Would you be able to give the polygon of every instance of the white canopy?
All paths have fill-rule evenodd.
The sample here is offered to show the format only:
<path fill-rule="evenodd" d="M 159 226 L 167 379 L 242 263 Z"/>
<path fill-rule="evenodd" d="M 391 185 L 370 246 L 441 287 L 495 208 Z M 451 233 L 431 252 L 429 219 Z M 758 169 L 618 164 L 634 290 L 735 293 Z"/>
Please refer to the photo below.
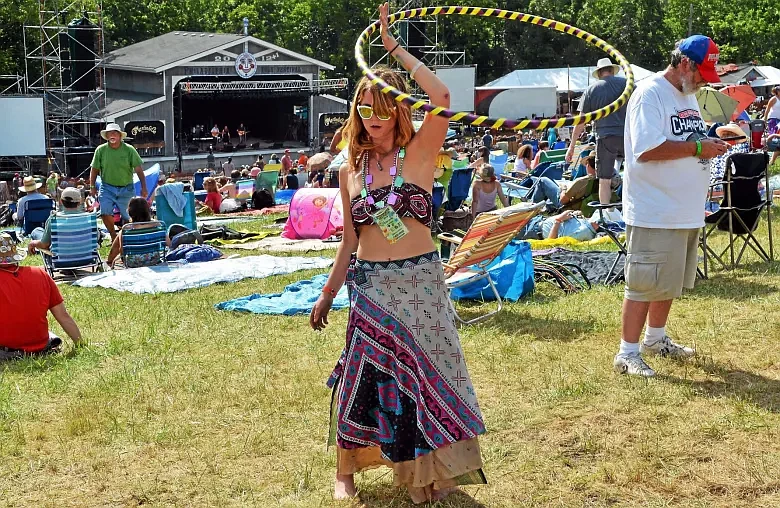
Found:
<path fill-rule="evenodd" d="M 545 69 L 532 69 L 516 70 L 479 88 L 496 88 L 519 87 L 556 86 L 559 93 L 564 93 L 570 90 L 574 92 L 583 92 L 596 81 L 591 74 L 596 68 L 589 65 L 589 67 L 568 67 Z M 631 64 L 636 82 L 640 81 L 654 74 L 654 73 L 636 65 Z M 622 70 L 618 75 L 623 76 Z"/>

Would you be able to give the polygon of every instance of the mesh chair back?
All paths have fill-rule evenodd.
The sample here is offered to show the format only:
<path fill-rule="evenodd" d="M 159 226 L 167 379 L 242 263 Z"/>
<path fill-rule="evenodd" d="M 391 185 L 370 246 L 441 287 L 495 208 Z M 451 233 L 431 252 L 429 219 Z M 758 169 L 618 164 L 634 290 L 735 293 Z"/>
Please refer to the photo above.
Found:
<path fill-rule="evenodd" d="M 269 170 L 265 169 L 258 174 L 255 180 L 255 189 L 261 189 L 265 188 L 271 190 L 273 194 L 276 192 L 278 183 L 279 175 L 279 170 Z"/>
<path fill-rule="evenodd" d="M 503 173 L 508 160 L 508 154 L 502 151 L 495 152 L 491 152 L 489 155 L 489 164 L 494 167 L 495 173 L 496 178 Z"/>
<path fill-rule="evenodd" d="M 197 229 L 195 202 L 195 194 L 192 192 L 185 192 L 186 203 L 183 211 L 183 215 L 179 216 L 174 211 L 163 194 L 158 192 L 156 196 L 156 215 L 157 219 L 169 227 L 174 224 L 180 224 L 192 230 Z"/>
<path fill-rule="evenodd" d="M 55 202 L 51 199 L 36 199 L 24 201 L 24 206 L 23 229 L 25 234 L 28 235 L 37 227 L 44 227 L 45 223 L 55 208 Z"/>
<path fill-rule="evenodd" d="M 745 225 L 752 231 L 756 229 L 761 211 L 767 202 L 759 193 L 759 185 L 761 180 L 766 178 L 768 167 L 768 154 L 763 153 L 736 153 L 729 156 L 726 162 L 726 169 L 723 180 L 724 184 L 724 196 L 721 208 L 724 212 L 731 210 L 735 211 L 741 218 Z M 732 223 L 733 233 L 745 235 L 746 231 L 740 222 Z M 729 222 L 724 220 L 718 224 L 718 230 L 729 231 Z M 710 216 L 709 221 L 713 222 L 718 218 Z"/>
<path fill-rule="evenodd" d="M 149 266 L 161 263 L 165 260 L 166 240 L 166 225 L 159 221 L 153 221 L 144 223 L 133 223 L 123 226 L 121 238 L 122 242 L 122 256 L 125 266 L 129 268 L 143 266 Z"/>
<path fill-rule="evenodd" d="M 98 247 L 98 228 L 95 214 L 89 213 L 63 214 L 58 213 L 51 217 L 50 225 L 51 229 L 51 243 L 50 250 L 52 254 L 51 260 L 53 269 L 72 269 L 93 266 L 99 262 Z"/>
<path fill-rule="evenodd" d="M 473 168 L 467 168 L 462 170 L 454 170 L 447 190 L 448 199 L 445 208 L 450 211 L 457 210 L 468 196 L 471 185 L 473 174 Z"/>
<path fill-rule="evenodd" d="M 479 214 L 446 264 L 448 273 L 452 273 L 463 267 L 475 265 L 487 266 L 501 251 L 518 233 L 521 228 L 544 207 L 544 204 L 537 204 L 521 203 L 509 207 Z"/>

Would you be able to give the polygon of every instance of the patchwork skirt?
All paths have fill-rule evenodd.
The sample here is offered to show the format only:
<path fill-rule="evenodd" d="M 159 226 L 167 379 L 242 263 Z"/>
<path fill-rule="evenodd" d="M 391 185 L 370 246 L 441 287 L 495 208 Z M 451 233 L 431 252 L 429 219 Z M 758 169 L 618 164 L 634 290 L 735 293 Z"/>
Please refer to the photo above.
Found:
<path fill-rule="evenodd" d="M 347 275 L 350 309 L 345 348 L 327 384 L 333 389 L 329 444 L 337 444 L 337 473 L 350 474 L 383 465 L 393 468 L 395 485 L 441 489 L 464 484 L 485 483 L 478 439 L 486 430 L 462 351 L 438 253 L 432 253 L 407 259 L 387 262 L 353 260 Z"/>

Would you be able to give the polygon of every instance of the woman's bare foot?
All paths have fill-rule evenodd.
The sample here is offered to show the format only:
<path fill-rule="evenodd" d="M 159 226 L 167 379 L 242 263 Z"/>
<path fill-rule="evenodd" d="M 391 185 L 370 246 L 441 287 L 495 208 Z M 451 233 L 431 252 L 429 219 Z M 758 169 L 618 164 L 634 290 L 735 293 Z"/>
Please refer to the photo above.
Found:
<path fill-rule="evenodd" d="M 438 490 L 433 490 L 432 499 L 434 501 L 439 501 L 444 499 L 450 495 L 459 491 L 458 487 L 451 487 Z"/>
<path fill-rule="evenodd" d="M 336 500 L 344 500 L 356 497 L 356 488 L 354 482 L 354 475 L 341 475 L 337 474 L 334 485 L 334 491 L 333 498 Z"/>

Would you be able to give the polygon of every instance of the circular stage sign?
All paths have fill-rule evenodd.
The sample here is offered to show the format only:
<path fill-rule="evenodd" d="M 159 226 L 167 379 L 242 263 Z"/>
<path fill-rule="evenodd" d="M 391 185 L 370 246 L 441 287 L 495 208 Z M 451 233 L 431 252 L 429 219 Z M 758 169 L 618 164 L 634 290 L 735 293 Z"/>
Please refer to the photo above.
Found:
<path fill-rule="evenodd" d="M 246 79 L 250 78 L 255 75 L 257 68 L 257 64 L 255 56 L 248 52 L 243 52 L 235 59 L 235 69 L 239 77 Z"/>
<path fill-rule="evenodd" d="M 525 119 L 492 118 L 465 112 L 459 112 L 431 104 L 425 100 L 400 91 L 379 78 L 369 67 L 363 56 L 363 48 L 373 34 L 380 30 L 380 21 L 376 21 L 367 27 L 360 35 L 355 45 L 355 59 L 360 70 L 383 93 L 392 95 L 395 101 L 404 103 L 415 109 L 420 109 L 429 114 L 447 117 L 452 121 L 486 127 L 519 130 L 527 128 L 541 130 L 551 127 L 557 128 L 576 125 L 598 120 L 614 113 L 626 104 L 634 87 L 634 75 L 628 60 L 615 48 L 602 39 L 581 29 L 558 21 L 524 13 L 492 8 L 453 6 L 438 6 L 411 9 L 390 14 L 388 20 L 390 25 L 399 20 L 444 15 L 456 15 L 490 17 L 533 24 L 579 38 L 605 52 L 614 59 L 624 72 L 627 81 L 625 89 L 615 101 L 597 110 L 568 117 L 551 119 L 545 118 Z"/>

